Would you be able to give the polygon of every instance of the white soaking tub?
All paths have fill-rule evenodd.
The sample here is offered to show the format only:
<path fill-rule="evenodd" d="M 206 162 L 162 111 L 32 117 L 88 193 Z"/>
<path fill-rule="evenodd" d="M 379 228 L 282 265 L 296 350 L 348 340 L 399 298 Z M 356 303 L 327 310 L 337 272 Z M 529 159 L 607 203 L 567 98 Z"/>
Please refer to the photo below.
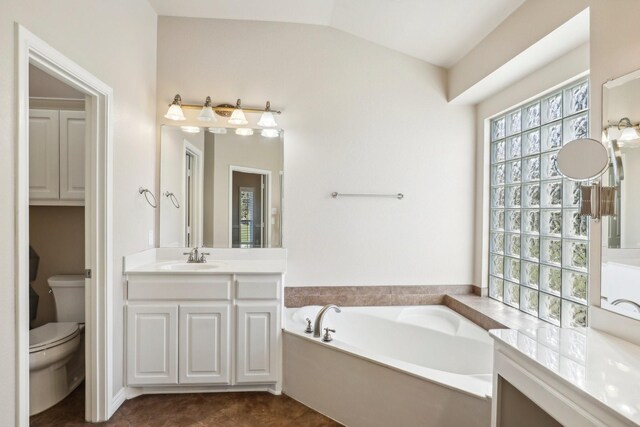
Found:
<path fill-rule="evenodd" d="M 447 307 L 434 305 L 430 306 L 358 307 L 341 307 L 342 313 L 327 311 L 322 326 L 337 330 L 329 344 L 304 332 L 307 318 L 314 320 L 320 305 L 286 309 L 284 384 L 284 393 L 349 426 L 488 426 L 490 421 L 490 402 L 492 382 L 492 341 L 486 331 Z"/>

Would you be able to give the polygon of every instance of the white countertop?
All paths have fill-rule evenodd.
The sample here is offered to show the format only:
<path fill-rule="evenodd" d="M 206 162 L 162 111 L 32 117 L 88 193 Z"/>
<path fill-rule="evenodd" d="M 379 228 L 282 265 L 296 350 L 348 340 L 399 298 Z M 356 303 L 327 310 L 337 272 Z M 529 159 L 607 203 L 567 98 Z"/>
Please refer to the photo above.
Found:
<path fill-rule="evenodd" d="M 575 329 L 550 327 L 533 330 L 491 330 L 490 334 L 497 341 L 512 347 L 520 353 L 558 376 L 569 384 L 587 394 L 612 410 L 635 423 L 640 425 L 640 347 L 623 340 L 590 328 L 581 328 Z"/>
<path fill-rule="evenodd" d="M 287 254 L 286 249 L 233 249 L 203 248 L 202 251 L 208 253 L 206 256 L 207 262 L 203 264 L 195 263 L 189 265 L 186 261 L 188 257 L 182 253 L 188 252 L 190 248 L 155 248 L 124 257 L 123 271 L 128 275 L 144 274 L 181 275 L 241 274 L 282 274 L 286 272 L 287 260 Z M 169 267 L 178 263 L 181 270 L 173 270 Z"/>

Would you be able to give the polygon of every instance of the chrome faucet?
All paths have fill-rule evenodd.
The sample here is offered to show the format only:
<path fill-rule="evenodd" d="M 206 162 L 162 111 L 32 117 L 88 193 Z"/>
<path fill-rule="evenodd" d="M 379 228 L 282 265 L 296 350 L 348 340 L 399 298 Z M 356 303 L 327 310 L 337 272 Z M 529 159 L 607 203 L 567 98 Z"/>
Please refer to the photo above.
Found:
<path fill-rule="evenodd" d="M 330 304 L 325 306 L 320 310 L 316 316 L 314 325 L 313 336 L 318 338 L 321 337 L 322 323 L 324 316 L 328 310 L 333 309 L 338 313 L 342 312 L 340 308 L 334 304 Z"/>
<path fill-rule="evenodd" d="M 182 254 L 185 255 L 189 255 L 189 258 L 187 259 L 187 263 L 206 263 L 207 261 L 205 257 L 205 255 L 210 255 L 209 253 L 201 252 L 200 254 L 197 247 L 194 247 L 190 252 L 186 252 Z"/>

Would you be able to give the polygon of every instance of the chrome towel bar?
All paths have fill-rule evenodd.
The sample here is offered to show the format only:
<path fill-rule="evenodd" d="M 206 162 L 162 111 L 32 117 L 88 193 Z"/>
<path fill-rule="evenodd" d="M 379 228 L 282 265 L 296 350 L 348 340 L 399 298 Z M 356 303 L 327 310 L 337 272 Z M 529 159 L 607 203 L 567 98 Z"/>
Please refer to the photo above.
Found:
<path fill-rule="evenodd" d="M 339 197 L 358 197 L 381 198 L 395 198 L 399 200 L 404 199 L 404 193 L 390 194 L 382 194 L 360 193 L 344 193 L 334 192 L 330 195 L 336 199 Z"/>

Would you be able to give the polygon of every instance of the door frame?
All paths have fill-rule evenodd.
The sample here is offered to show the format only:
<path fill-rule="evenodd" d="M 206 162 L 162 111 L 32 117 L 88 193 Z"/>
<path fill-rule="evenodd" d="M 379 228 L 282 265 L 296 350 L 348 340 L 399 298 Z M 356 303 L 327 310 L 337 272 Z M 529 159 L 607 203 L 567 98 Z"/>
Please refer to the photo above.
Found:
<path fill-rule="evenodd" d="M 87 144 L 85 182 L 85 266 L 92 271 L 91 278 L 85 279 L 85 355 L 86 359 L 85 392 L 85 419 L 94 422 L 107 420 L 117 408 L 118 402 L 112 404 L 113 388 L 113 306 L 112 297 L 113 275 L 113 220 L 112 216 L 113 136 L 112 127 L 113 90 L 107 85 L 16 22 L 15 26 L 16 42 L 17 119 L 15 211 L 16 215 L 15 233 L 16 273 L 16 426 L 29 426 L 29 300 L 28 296 L 29 276 L 29 63 L 86 95 L 85 102 Z"/>
<path fill-rule="evenodd" d="M 190 154 L 193 158 L 194 162 L 192 166 L 192 176 L 193 192 L 197 196 L 193 198 L 193 220 L 191 232 L 193 239 L 193 247 L 199 247 L 203 245 L 203 198 L 204 194 L 203 189 L 204 177 L 203 179 L 204 165 L 204 159 L 203 152 L 190 142 L 184 139 L 183 145 L 184 155 Z M 183 178 L 183 189 L 186 188 L 186 168 L 183 167 L 182 180 Z M 184 228 L 186 228 L 187 218 L 186 210 L 185 208 Z M 186 193 L 184 198 L 186 206 Z"/>
<path fill-rule="evenodd" d="M 229 232 L 228 239 L 228 247 L 232 249 L 233 245 L 232 237 L 233 233 L 233 172 L 239 172 L 257 174 L 265 176 L 265 187 L 267 194 L 267 198 L 266 209 L 263 209 L 263 218 L 265 225 L 266 231 L 264 235 L 265 239 L 262 248 L 271 248 L 271 233 L 270 214 L 272 203 L 271 196 L 271 171 L 269 170 L 246 167 L 241 166 L 229 165 L 229 172 L 228 208 L 228 218 L 229 224 L 228 228 Z"/>

